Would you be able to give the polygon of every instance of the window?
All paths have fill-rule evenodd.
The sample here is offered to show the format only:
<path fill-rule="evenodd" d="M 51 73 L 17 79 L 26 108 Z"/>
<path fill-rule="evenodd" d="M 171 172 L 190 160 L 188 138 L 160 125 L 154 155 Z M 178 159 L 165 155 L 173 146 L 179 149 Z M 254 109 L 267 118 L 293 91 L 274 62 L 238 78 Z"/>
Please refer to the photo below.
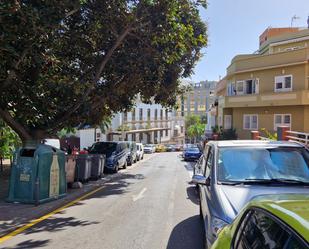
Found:
<path fill-rule="evenodd" d="M 238 81 L 237 80 L 236 87 L 236 95 L 252 94 L 256 94 L 259 93 L 259 79 L 248 79 L 250 80 Z M 231 89 L 228 90 L 228 93 L 232 95 L 235 95 L 235 93 L 233 85 L 232 84 Z"/>
<path fill-rule="evenodd" d="M 136 117 L 135 109 L 132 109 L 132 121 L 135 121 L 135 115 Z"/>
<path fill-rule="evenodd" d="M 141 142 L 143 139 L 143 133 L 140 133 L 139 136 Z"/>
<path fill-rule="evenodd" d="M 127 122 L 127 116 L 128 116 L 126 111 L 124 114 L 124 122 Z"/>
<path fill-rule="evenodd" d="M 167 138 L 168 134 L 168 130 L 165 130 L 165 135 Z"/>
<path fill-rule="evenodd" d="M 139 119 L 140 121 L 143 120 L 143 110 L 141 107 L 139 110 Z"/>
<path fill-rule="evenodd" d="M 278 179 L 287 179 L 299 181 L 309 182 L 309 153 L 305 148 L 297 147 L 285 147 L 263 148 L 251 148 L 241 147 L 235 148 L 232 147 L 228 148 L 219 148 L 219 156 L 217 168 L 217 173 L 218 181 L 227 182 L 244 182 L 253 181 L 256 179 L 263 180 Z M 246 168 L 242 166 L 246 164 Z"/>
<path fill-rule="evenodd" d="M 163 109 L 161 109 L 160 112 L 160 119 L 163 120 Z"/>
<path fill-rule="evenodd" d="M 259 210 L 252 210 L 245 214 L 236 234 L 236 237 L 234 237 L 233 248 L 238 249 L 279 249 L 283 248 L 290 249 L 304 249 L 309 247 L 294 231 L 289 228 L 282 222 L 275 217 L 265 211 Z"/>
<path fill-rule="evenodd" d="M 252 213 L 246 222 L 245 227 L 237 232 L 240 233 L 238 237 L 240 238 L 236 242 L 236 246 L 233 248 L 242 249 L 277 249 L 286 248 L 285 245 L 289 237 L 289 233 L 281 226 L 269 216 L 260 211 L 253 211 Z"/>
<path fill-rule="evenodd" d="M 244 81 L 238 81 L 236 84 L 236 91 L 237 95 L 243 95 L 244 93 Z"/>
<path fill-rule="evenodd" d="M 160 136 L 162 139 L 163 135 L 163 130 L 160 130 Z"/>
<path fill-rule="evenodd" d="M 151 109 L 147 109 L 147 120 L 150 120 L 151 116 Z"/>
<path fill-rule="evenodd" d="M 159 110 L 155 109 L 155 120 L 159 119 L 158 118 L 158 111 Z"/>
<path fill-rule="evenodd" d="M 211 172 L 211 168 L 213 160 L 213 151 L 212 147 L 209 146 L 206 150 L 207 151 L 207 155 L 206 168 L 204 174 L 205 177 L 208 178 L 210 177 Z"/>
<path fill-rule="evenodd" d="M 168 117 L 168 110 L 166 108 L 165 113 L 165 117 L 167 118 L 165 118 L 167 121 Z"/>
<path fill-rule="evenodd" d="M 286 76 L 276 76 L 275 79 L 275 92 L 281 92 L 292 91 L 292 75 L 288 75 Z"/>
<path fill-rule="evenodd" d="M 249 130 L 258 129 L 258 115 L 256 114 L 245 114 L 243 117 L 243 129 L 245 130 Z"/>
<path fill-rule="evenodd" d="M 278 130 L 276 129 L 280 126 L 286 126 L 291 127 L 291 114 L 275 114 L 274 117 L 274 130 Z"/>
<path fill-rule="evenodd" d="M 232 127 L 232 115 L 224 115 L 224 129 L 231 129 Z"/>

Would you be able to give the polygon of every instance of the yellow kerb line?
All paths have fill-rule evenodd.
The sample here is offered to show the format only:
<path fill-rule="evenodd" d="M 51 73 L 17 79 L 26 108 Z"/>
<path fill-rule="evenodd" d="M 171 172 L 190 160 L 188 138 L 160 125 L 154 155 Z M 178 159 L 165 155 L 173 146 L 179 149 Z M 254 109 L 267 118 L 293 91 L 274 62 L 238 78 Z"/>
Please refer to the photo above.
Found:
<path fill-rule="evenodd" d="M 73 205 L 87 197 L 92 195 L 104 188 L 106 186 L 102 186 L 98 188 L 78 198 L 59 208 L 37 219 L 31 221 L 27 224 L 7 234 L 2 237 L 0 237 L 0 244 L 21 233 L 27 229 L 47 219 L 65 209 Z"/>

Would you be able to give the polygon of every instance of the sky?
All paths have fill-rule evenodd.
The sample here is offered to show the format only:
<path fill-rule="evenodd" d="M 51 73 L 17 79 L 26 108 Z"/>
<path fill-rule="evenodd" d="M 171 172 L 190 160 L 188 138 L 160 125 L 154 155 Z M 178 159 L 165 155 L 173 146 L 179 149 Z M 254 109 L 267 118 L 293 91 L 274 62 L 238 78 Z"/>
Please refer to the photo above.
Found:
<path fill-rule="evenodd" d="M 295 15 L 300 18 L 293 22 L 293 27 L 307 27 L 307 20 L 309 13 L 309 0 L 208 0 L 208 8 L 201 10 L 201 16 L 208 26 L 208 36 L 209 42 L 207 48 L 203 50 L 204 57 L 196 64 L 194 76 L 193 74 L 190 80 L 196 82 L 204 80 L 219 80 L 219 76 L 224 77 L 228 66 L 231 60 L 235 55 L 252 53 L 259 49 L 259 35 L 268 27 L 291 27 L 291 18 Z"/>

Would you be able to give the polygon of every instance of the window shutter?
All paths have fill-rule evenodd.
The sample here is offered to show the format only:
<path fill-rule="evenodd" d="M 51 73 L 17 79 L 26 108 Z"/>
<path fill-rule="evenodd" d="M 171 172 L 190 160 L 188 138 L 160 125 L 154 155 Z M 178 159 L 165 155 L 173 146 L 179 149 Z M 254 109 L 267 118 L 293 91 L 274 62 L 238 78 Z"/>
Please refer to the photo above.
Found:
<path fill-rule="evenodd" d="M 259 94 L 259 79 L 255 79 L 255 93 L 258 94 Z"/>

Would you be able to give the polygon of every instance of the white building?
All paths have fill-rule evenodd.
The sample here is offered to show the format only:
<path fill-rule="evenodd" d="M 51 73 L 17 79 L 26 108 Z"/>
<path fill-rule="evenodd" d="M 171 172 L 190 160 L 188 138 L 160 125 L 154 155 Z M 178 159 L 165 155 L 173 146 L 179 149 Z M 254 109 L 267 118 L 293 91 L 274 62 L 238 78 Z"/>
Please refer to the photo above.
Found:
<path fill-rule="evenodd" d="M 105 133 L 104 135 L 99 128 L 96 129 L 92 128 L 79 130 L 80 140 L 80 147 L 82 148 L 91 146 L 96 141 L 122 141 L 120 140 L 134 141 L 144 143 L 167 143 L 171 142 L 176 143 L 184 143 L 184 117 L 177 117 L 175 111 L 172 112 L 158 104 L 148 104 L 137 102 L 136 106 L 129 112 L 123 113 L 117 113 L 113 118 L 110 126 Z"/>

